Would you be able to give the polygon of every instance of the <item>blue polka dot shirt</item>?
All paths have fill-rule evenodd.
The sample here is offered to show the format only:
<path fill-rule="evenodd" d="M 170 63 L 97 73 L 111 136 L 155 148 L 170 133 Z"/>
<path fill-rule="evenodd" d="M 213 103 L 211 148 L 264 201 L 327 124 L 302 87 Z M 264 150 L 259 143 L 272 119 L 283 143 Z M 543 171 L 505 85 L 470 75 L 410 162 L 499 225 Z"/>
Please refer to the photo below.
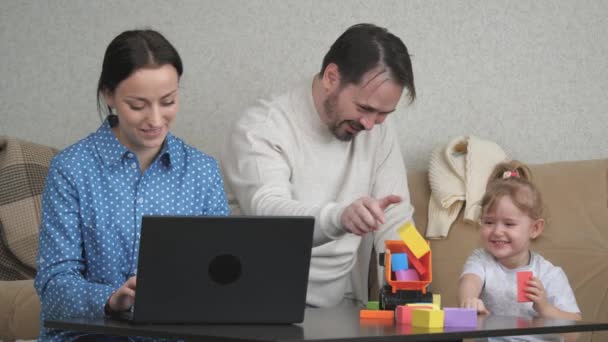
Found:
<path fill-rule="evenodd" d="M 41 299 L 41 323 L 46 319 L 87 318 L 100 318 L 104 316 L 104 306 L 111 295 L 136 271 L 142 215 L 230 215 L 222 178 L 216 161 L 169 133 L 158 156 L 142 175 L 137 157 L 117 140 L 106 120 L 97 131 L 56 155 L 51 164 L 42 199 L 42 222 L 40 232 L 35 287 Z M 78 335 L 74 332 L 45 329 L 41 324 L 40 341 L 66 341 Z"/>

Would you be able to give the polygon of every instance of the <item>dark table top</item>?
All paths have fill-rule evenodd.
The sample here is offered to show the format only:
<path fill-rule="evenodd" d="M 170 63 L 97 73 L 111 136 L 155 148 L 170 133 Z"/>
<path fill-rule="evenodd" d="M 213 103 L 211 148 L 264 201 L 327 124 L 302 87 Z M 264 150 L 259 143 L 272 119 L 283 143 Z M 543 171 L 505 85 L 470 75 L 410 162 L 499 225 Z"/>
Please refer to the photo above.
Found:
<path fill-rule="evenodd" d="M 398 324 L 390 320 L 372 320 L 359 318 L 359 309 L 352 306 L 343 306 L 334 308 L 322 309 L 306 308 L 304 323 L 288 325 L 254 325 L 158 324 L 150 325 L 134 324 L 113 319 L 75 319 L 59 321 L 45 321 L 45 327 L 103 334 L 179 338 L 190 340 L 214 339 L 218 341 L 243 340 L 268 341 L 355 341 L 359 342 L 370 341 L 445 341 L 484 337 L 520 335 L 547 334 L 601 330 L 608 330 L 608 322 L 602 323 L 595 322 L 542 319 L 529 320 L 515 317 L 491 315 L 487 316 L 479 316 L 477 327 L 460 327 L 424 328 Z"/>

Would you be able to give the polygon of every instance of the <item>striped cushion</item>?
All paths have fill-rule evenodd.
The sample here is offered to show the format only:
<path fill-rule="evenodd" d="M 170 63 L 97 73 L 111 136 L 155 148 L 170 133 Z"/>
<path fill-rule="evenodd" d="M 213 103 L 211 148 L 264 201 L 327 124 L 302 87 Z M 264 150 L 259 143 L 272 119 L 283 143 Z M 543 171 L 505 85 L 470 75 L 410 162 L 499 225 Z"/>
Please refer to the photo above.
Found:
<path fill-rule="evenodd" d="M 49 147 L 28 142 L 5 136 L 0 136 L 0 190 L 0 244 L 0 280 L 7 280 L 30 279 L 35 275 L 35 263 L 37 251 L 41 209 L 41 195 L 48 170 L 49 164 L 57 150 Z"/>

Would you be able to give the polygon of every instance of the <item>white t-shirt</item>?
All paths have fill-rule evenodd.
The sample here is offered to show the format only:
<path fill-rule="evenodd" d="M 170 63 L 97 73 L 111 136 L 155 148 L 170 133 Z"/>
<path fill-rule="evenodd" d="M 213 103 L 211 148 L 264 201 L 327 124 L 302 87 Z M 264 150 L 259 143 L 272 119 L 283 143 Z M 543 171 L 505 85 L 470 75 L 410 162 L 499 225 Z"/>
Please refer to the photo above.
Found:
<path fill-rule="evenodd" d="M 493 314 L 515 316 L 530 319 L 537 317 L 538 313 L 534 310 L 532 302 L 517 302 L 517 272 L 524 271 L 531 271 L 536 278 L 540 279 L 544 287 L 548 301 L 562 311 L 576 313 L 580 312 L 574 293 L 562 268 L 555 266 L 535 252 L 531 252 L 530 261 L 528 265 L 519 268 L 509 269 L 497 262 L 493 256 L 484 249 L 475 249 L 465 263 L 462 275 L 467 274 L 474 274 L 480 277 L 483 283 L 482 291 L 480 297 L 487 309 Z M 533 335 L 529 336 L 511 336 L 505 339 L 488 339 L 492 341 L 547 341 L 560 340 L 558 335 Z"/>

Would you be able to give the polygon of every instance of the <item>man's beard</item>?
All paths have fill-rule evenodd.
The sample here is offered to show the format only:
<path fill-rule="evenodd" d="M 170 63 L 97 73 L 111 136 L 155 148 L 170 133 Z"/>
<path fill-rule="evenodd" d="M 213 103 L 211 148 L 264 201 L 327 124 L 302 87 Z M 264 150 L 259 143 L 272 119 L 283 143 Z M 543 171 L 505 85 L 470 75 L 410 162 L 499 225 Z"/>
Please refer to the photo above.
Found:
<path fill-rule="evenodd" d="M 329 124 L 329 129 L 336 138 L 342 141 L 351 141 L 359 131 L 363 130 L 365 128 L 359 122 L 352 120 L 344 120 L 339 122 Z M 327 116 L 330 120 L 336 120 L 340 116 L 337 109 L 338 105 L 338 96 L 335 94 L 331 94 L 324 102 L 324 109 Z M 356 133 L 351 133 L 346 131 L 345 126 L 350 126 Z"/>

